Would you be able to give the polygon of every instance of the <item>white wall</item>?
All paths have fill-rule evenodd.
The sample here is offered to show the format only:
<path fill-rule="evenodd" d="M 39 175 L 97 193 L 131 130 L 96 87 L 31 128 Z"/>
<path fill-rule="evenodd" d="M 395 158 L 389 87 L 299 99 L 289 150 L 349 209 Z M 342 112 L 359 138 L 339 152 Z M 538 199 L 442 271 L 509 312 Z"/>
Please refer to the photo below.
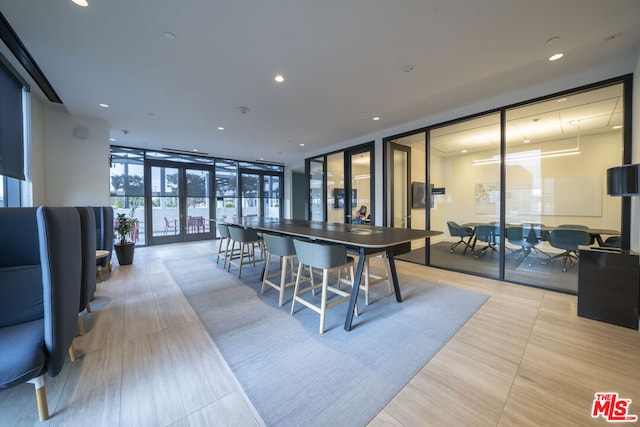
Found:
<path fill-rule="evenodd" d="M 31 101 L 31 117 L 30 132 L 32 168 L 31 172 L 33 199 L 33 205 L 70 206 L 90 205 L 97 206 L 110 204 L 109 189 L 109 127 L 107 121 L 81 116 L 71 116 L 63 107 L 46 103 L 33 97 Z M 78 127 L 86 128 L 88 132 L 88 139 L 74 138 L 74 129 Z"/>

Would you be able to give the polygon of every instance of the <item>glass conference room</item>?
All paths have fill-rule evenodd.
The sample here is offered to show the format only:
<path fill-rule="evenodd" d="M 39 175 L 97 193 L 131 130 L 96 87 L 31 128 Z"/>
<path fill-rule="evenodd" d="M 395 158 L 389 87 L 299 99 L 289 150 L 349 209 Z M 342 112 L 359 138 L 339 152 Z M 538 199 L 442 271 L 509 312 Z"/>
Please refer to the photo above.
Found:
<path fill-rule="evenodd" d="M 427 248 L 424 242 L 413 242 L 411 252 L 398 257 L 406 260 L 483 276 L 573 293 L 577 292 L 577 260 L 572 256 L 565 261 L 565 248 L 549 235 L 560 226 L 567 225 L 588 228 L 591 245 L 607 244 L 619 245 L 624 219 L 622 198 L 609 196 L 606 187 L 606 170 L 630 160 L 631 132 L 624 126 L 630 122 L 630 79 L 626 76 L 621 78 L 400 135 L 385 139 L 385 172 L 388 176 L 385 197 L 389 199 L 386 224 L 396 227 L 425 228 L 444 232 L 441 237 L 431 239 Z M 461 243 L 454 247 L 462 238 L 471 245 Z M 451 221 L 462 228 L 450 227 Z"/>

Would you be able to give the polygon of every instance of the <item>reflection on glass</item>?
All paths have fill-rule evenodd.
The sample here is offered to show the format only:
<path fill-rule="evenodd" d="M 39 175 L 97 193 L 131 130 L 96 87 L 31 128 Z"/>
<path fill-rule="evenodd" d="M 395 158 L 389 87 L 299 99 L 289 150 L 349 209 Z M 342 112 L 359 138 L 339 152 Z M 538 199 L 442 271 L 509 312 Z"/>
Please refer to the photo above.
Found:
<path fill-rule="evenodd" d="M 407 187 L 408 161 L 408 151 L 393 150 L 393 169 L 394 173 L 393 180 L 393 226 L 397 228 L 408 228 L 407 218 L 408 220 L 407 201 L 409 189 Z"/>
<path fill-rule="evenodd" d="M 152 207 L 151 211 L 152 223 L 152 233 L 153 237 L 179 234 L 180 230 L 179 190 L 179 170 L 176 168 L 170 168 L 153 166 L 151 169 L 151 177 Z"/>
<path fill-rule="evenodd" d="M 506 111 L 506 197 L 507 251 L 505 261 L 505 279 L 517 282 L 577 292 L 577 267 L 571 265 L 580 262 L 572 257 L 565 267 L 562 254 L 571 243 L 571 237 L 559 232 L 553 235 L 554 229 L 563 224 L 615 231 L 620 230 L 621 204 L 619 199 L 606 196 L 605 170 L 620 164 L 623 148 L 622 130 L 613 128 L 623 122 L 623 89 L 620 84 L 546 100 Z"/>
<path fill-rule="evenodd" d="M 208 233 L 210 224 L 209 217 L 209 207 L 210 193 L 209 189 L 210 177 L 210 171 L 202 170 L 186 169 L 186 191 L 187 195 L 186 199 L 187 209 L 187 225 L 186 230 L 187 234 Z"/>
<path fill-rule="evenodd" d="M 280 176 L 274 176 L 266 175 L 263 177 L 264 183 L 263 193 L 264 201 L 264 216 L 271 218 L 280 218 Z"/>
<path fill-rule="evenodd" d="M 327 199 L 326 203 L 327 217 L 327 222 L 333 222 L 344 223 L 345 213 L 345 206 L 344 199 L 346 196 L 344 192 L 345 188 L 344 175 L 344 154 L 341 152 L 327 156 Z"/>
<path fill-rule="evenodd" d="M 352 211 L 351 216 L 351 223 L 357 223 L 364 224 L 369 222 L 372 207 L 371 200 L 371 160 L 371 152 L 355 153 L 351 157 L 351 176 L 352 200 L 351 207 Z"/>
<path fill-rule="evenodd" d="M 242 186 L 241 191 L 242 215 L 246 217 L 249 216 L 260 216 L 259 191 L 259 186 L 260 176 L 256 174 L 241 174 L 241 184 Z"/>
<path fill-rule="evenodd" d="M 310 171 L 310 192 L 311 220 L 318 221 L 324 221 L 323 208 L 324 202 L 323 197 L 324 175 L 324 162 L 323 158 L 311 159 L 309 167 Z"/>
<path fill-rule="evenodd" d="M 475 118 L 431 130 L 429 136 L 430 146 L 429 158 L 430 184 L 442 189 L 441 193 L 433 196 L 430 221 L 430 229 L 444 231 L 442 238 L 431 239 L 430 256 L 432 265 L 493 277 L 499 277 L 500 265 L 500 226 L 498 222 L 500 215 L 500 162 L 478 162 L 478 159 L 495 159 L 500 154 L 500 116 L 496 113 Z M 474 251 L 470 251 L 463 243 L 453 247 L 460 239 L 455 229 L 449 226 L 447 222 L 453 222 L 478 233 L 472 238 L 475 242 Z"/>

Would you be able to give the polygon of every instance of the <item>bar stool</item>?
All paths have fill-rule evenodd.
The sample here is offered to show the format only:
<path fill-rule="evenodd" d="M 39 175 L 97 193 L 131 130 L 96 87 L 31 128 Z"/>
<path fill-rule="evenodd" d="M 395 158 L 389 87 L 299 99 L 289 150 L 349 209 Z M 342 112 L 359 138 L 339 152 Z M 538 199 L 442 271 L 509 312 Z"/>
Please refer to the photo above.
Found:
<path fill-rule="evenodd" d="M 255 268 L 255 263 L 264 260 L 263 258 L 256 258 L 255 251 L 257 247 L 264 255 L 264 250 L 262 245 L 263 241 L 259 237 L 256 230 L 251 228 L 244 228 L 237 226 L 228 226 L 231 240 L 232 240 L 232 247 L 229 258 L 229 262 L 227 266 L 227 271 L 230 271 L 231 265 L 238 267 L 238 278 L 241 278 L 242 265 L 252 264 Z M 236 242 L 240 246 L 236 249 Z"/>
<path fill-rule="evenodd" d="M 364 284 L 360 284 L 360 289 L 365 290 L 365 304 L 369 306 L 369 287 L 383 282 L 387 282 L 388 290 L 389 294 L 393 293 L 389 263 L 386 252 L 382 252 L 378 253 L 367 254 L 365 257 L 365 261 L 363 271 Z M 370 258 L 381 256 L 385 270 L 385 275 L 381 276 L 370 273 Z"/>
<path fill-rule="evenodd" d="M 299 302 L 320 314 L 319 332 L 324 334 L 324 329 L 326 309 L 350 299 L 351 294 L 329 284 L 329 272 L 336 269 L 340 270 L 345 266 L 349 268 L 352 287 L 354 276 L 354 259 L 347 255 L 346 247 L 339 245 L 329 245 L 298 240 L 293 240 L 299 264 L 291 310 L 292 316 L 295 311 L 295 303 Z M 300 297 L 301 294 L 314 290 L 318 287 L 322 287 L 320 307 Z M 323 269 L 322 285 L 314 285 L 313 268 Z M 308 266 L 310 286 L 300 289 L 300 283 L 303 277 L 303 268 Z M 339 295 L 339 299 L 328 302 L 328 292 Z M 340 282 L 340 276 L 337 281 Z"/>
<path fill-rule="evenodd" d="M 221 256 L 223 257 L 223 268 L 226 268 L 227 259 L 229 250 L 229 246 L 231 242 L 230 236 L 229 229 L 228 225 L 223 223 L 218 223 L 217 227 L 220 238 L 217 256 L 216 263 L 217 265 Z M 223 245 L 225 245 L 223 250 Z"/>
<path fill-rule="evenodd" d="M 283 305 L 284 292 L 286 287 L 295 285 L 294 274 L 294 263 L 296 259 L 296 253 L 292 237 L 288 237 L 266 234 L 262 235 L 267 253 L 264 273 L 261 290 L 261 295 L 265 293 L 266 284 L 279 291 L 279 306 Z M 272 255 L 280 257 L 280 272 L 269 274 Z M 289 270 L 291 274 L 291 281 L 286 283 L 286 277 Z M 279 276 L 279 282 L 277 283 L 271 280 L 271 279 Z"/>

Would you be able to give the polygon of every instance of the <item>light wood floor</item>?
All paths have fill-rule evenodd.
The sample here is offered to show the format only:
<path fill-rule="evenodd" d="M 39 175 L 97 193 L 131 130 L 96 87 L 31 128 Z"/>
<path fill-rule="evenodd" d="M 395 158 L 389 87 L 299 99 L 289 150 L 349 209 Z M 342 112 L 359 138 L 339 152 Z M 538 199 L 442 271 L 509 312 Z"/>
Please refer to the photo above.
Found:
<path fill-rule="evenodd" d="M 601 391 L 618 392 L 620 397 L 631 399 L 630 413 L 640 415 L 640 332 L 576 317 L 576 297 L 407 263 L 399 262 L 398 267 L 402 272 L 442 284 L 485 293 L 491 297 L 462 328 L 371 422 L 369 426 L 562 426 L 607 425 L 602 418 L 592 419 L 590 415 L 594 394 Z M 38 423 L 33 385 L 25 384 L 0 392 L 0 426 L 240 426 L 262 425 L 261 421 L 165 266 L 165 260 L 215 253 L 216 241 L 136 248 L 134 266 L 116 267 L 99 286 L 92 313 L 84 315 L 87 334 L 74 340 L 79 360 L 67 363 L 58 378 L 47 378 L 47 392 L 52 419 Z M 228 274 L 218 270 L 212 274 Z"/>

